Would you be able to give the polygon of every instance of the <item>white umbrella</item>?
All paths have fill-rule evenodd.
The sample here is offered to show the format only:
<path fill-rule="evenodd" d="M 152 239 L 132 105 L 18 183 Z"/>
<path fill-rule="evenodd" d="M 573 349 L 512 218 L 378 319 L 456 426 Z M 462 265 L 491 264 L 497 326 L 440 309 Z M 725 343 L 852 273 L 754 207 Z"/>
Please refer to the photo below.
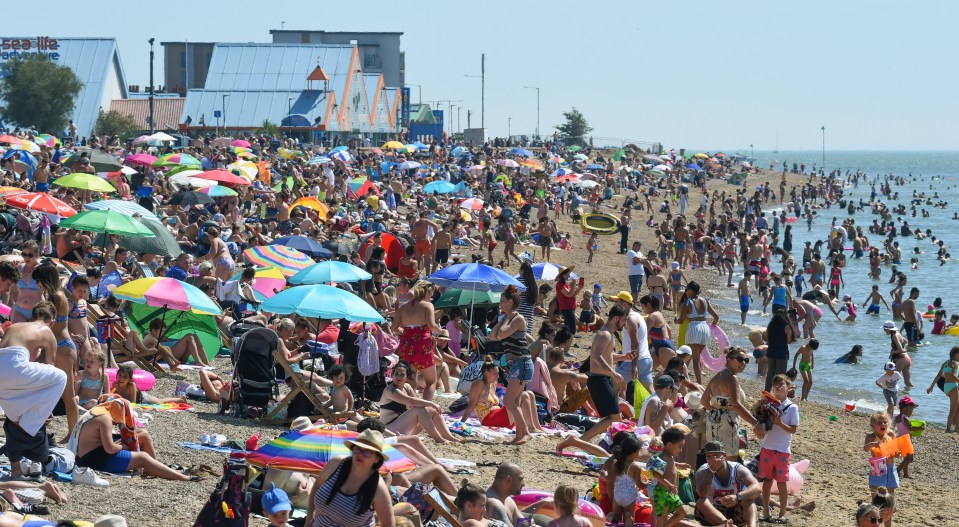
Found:
<path fill-rule="evenodd" d="M 654 167 L 653 170 L 658 171 L 670 171 L 673 169 L 669 166 L 664 164 L 661 164 Z"/>
<path fill-rule="evenodd" d="M 496 164 L 500 166 L 512 168 L 516 168 L 520 166 L 519 165 L 516 161 L 509 159 L 501 159 L 496 162 Z"/>
<path fill-rule="evenodd" d="M 672 159 L 671 156 L 664 154 L 662 155 L 660 155 L 659 158 L 663 160 L 670 160 Z"/>
<path fill-rule="evenodd" d="M 161 132 L 157 132 L 147 137 L 148 142 L 172 142 L 177 139 L 165 133 Z"/>
<path fill-rule="evenodd" d="M 404 161 L 398 165 L 398 169 L 403 170 L 414 169 L 418 168 L 422 166 L 420 163 L 413 161 Z"/>
<path fill-rule="evenodd" d="M 583 180 L 576 184 L 576 185 L 582 188 L 591 189 L 596 187 L 600 185 L 598 182 L 589 180 Z"/>
<path fill-rule="evenodd" d="M 171 183 L 178 187 L 183 186 L 190 186 L 202 188 L 217 185 L 218 182 L 194 177 L 204 172 L 200 170 L 185 170 L 175 174 L 169 178 L 170 183 Z"/>
<path fill-rule="evenodd" d="M 577 154 L 572 157 L 577 160 L 584 161 L 588 160 L 588 156 L 587 156 L 583 154 Z"/>

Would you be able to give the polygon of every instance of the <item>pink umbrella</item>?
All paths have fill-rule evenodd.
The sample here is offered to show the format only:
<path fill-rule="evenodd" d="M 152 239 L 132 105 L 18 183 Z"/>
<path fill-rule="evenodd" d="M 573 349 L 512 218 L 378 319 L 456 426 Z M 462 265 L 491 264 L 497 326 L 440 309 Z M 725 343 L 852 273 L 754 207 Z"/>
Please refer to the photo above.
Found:
<path fill-rule="evenodd" d="M 556 177 L 554 181 L 558 183 L 567 183 L 565 182 L 580 183 L 581 179 L 578 174 L 570 174 Z"/>
<path fill-rule="evenodd" d="M 132 144 L 136 145 L 137 144 L 141 144 L 146 143 L 149 139 L 147 135 L 142 135 L 135 138 L 132 142 Z"/>
<path fill-rule="evenodd" d="M 150 166 L 156 161 L 156 157 L 148 154 L 142 153 L 137 153 L 126 157 L 125 162 L 135 165 L 146 166 Z"/>
<path fill-rule="evenodd" d="M 484 204 L 483 200 L 476 198 L 469 198 L 460 203 L 460 207 L 464 209 L 476 211 L 483 209 Z"/>
<path fill-rule="evenodd" d="M 515 161 L 511 159 L 501 159 L 496 162 L 496 164 L 500 166 L 512 168 L 516 168 L 520 165 Z"/>
<path fill-rule="evenodd" d="M 251 185 L 250 181 L 242 177 L 223 170 L 210 170 L 192 177 L 214 181 L 226 184 L 231 184 L 245 186 Z"/>
<path fill-rule="evenodd" d="M 466 169 L 468 173 L 474 174 L 474 175 L 482 173 L 485 169 L 486 167 L 479 165 L 475 165 Z"/>
<path fill-rule="evenodd" d="M 238 147 L 251 148 L 251 144 L 248 141 L 240 139 L 239 139 L 232 141 L 231 146 Z"/>

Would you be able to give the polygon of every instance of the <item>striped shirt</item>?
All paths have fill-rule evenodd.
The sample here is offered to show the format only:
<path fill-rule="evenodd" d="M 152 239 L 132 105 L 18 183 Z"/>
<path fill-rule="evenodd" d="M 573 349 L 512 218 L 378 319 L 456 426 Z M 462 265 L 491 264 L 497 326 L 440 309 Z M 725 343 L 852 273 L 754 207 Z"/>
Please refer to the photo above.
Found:
<path fill-rule="evenodd" d="M 373 527 L 375 523 L 373 510 L 366 511 L 360 514 L 356 513 L 359 503 L 359 494 L 348 495 L 339 490 L 328 505 L 328 499 L 333 490 L 334 483 L 345 464 L 345 459 L 336 470 L 323 484 L 314 496 L 314 515 L 312 527 Z"/>

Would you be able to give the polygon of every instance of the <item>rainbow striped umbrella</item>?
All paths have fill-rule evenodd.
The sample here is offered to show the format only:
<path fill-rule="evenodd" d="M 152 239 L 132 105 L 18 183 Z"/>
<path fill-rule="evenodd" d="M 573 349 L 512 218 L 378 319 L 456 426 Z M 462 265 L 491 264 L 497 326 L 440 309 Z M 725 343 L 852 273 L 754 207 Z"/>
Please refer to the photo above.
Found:
<path fill-rule="evenodd" d="M 286 278 L 280 270 L 274 266 L 266 267 L 256 268 L 254 278 L 251 286 L 254 292 L 255 300 L 261 303 L 277 294 L 285 289 L 287 282 Z M 239 272 L 231 279 L 238 280 L 242 277 L 242 272 Z"/>
<path fill-rule="evenodd" d="M 137 279 L 127 283 L 113 290 L 113 294 L 118 298 L 136 303 L 182 311 L 186 311 L 196 314 L 221 315 L 223 310 L 206 294 L 196 287 L 176 279 L 163 277 Z"/>
<path fill-rule="evenodd" d="M 235 191 L 225 186 L 213 185 L 215 186 L 210 186 L 199 189 L 198 192 L 205 194 L 212 198 L 236 196 L 239 194 Z"/>
<path fill-rule="evenodd" d="M 168 154 L 160 157 L 151 165 L 155 167 L 180 166 L 186 165 L 187 166 L 201 167 L 201 162 L 197 159 L 189 154 L 181 153 L 174 153 L 172 154 Z"/>
<path fill-rule="evenodd" d="M 301 270 L 314 264 L 314 261 L 306 254 L 295 249 L 279 245 L 255 246 L 245 250 L 242 254 L 248 262 L 261 267 L 267 267 L 274 266 L 278 268 L 285 278 L 289 278 Z"/>
<path fill-rule="evenodd" d="M 291 430 L 251 453 L 243 455 L 251 465 L 266 468 L 272 468 L 318 474 L 331 458 L 351 456 L 351 452 L 344 442 L 359 437 L 356 432 L 344 430 L 330 430 L 317 428 L 300 431 Z M 391 445 L 387 444 L 383 446 L 385 455 L 389 458 L 380 468 L 381 473 L 401 473 L 410 471 L 416 468 L 416 464 Z"/>

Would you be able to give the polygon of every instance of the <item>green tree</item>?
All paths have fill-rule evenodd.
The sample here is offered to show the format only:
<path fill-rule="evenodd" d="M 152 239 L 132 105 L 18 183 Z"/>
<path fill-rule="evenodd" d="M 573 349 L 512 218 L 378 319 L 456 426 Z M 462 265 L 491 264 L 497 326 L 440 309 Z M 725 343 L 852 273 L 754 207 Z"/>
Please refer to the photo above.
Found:
<path fill-rule="evenodd" d="M 107 112 L 100 110 L 95 127 L 96 133 L 99 137 L 105 135 L 112 136 L 116 135 L 122 140 L 128 139 L 134 137 L 140 129 L 137 122 L 130 116 L 111 110 Z"/>
<path fill-rule="evenodd" d="M 278 129 L 275 123 L 273 123 L 267 119 L 262 122 L 262 123 L 259 129 L 257 129 L 255 133 L 258 135 L 265 135 L 268 137 L 273 138 L 278 136 Z"/>
<path fill-rule="evenodd" d="M 574 106 L 570 111 L 563 113 L 566 122 L 555 127 L 567 145 L 578 145 L 585 146 L 584 136 L 593 130 L 589 125 L 586 119 L 580 111 Z"/>
<path fill-rule="evenodd" d="M 0 81 L 0 97 L 5 101 L 5 105 L 0 111 L 4 119 L 22 126 L 33 126 L 42 131 L 58 133 L 66 127 L 75 107 L 75 100 L 84 84 L 69 67 L 58 65 L 44 54 L 31 54 L 21 58 L 15 58 L 9 61 L 3 66 L 6 75 Z"/>

